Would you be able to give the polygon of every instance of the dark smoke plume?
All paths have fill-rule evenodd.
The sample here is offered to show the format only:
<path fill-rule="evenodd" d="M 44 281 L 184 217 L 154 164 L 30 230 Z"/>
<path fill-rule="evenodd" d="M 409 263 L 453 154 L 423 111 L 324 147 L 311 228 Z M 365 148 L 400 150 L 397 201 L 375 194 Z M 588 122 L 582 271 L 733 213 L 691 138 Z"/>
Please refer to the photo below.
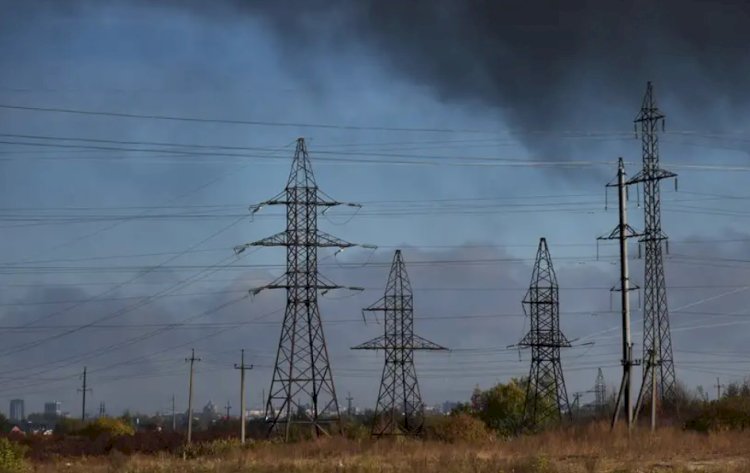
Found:
<path fill-rule="evenodd" d="M 431 87 L 442 100 L 471 102 L 499 109 L 518 131 L 628 130 L 639 106 L 646 80 L 655 81 L 657 94 L 673 125 L 682 128 L 707 128 L 734 127 L 748 101 L 745 85 L 750 74 L 750 55 L 746 54 L 750 38 L 750 2 L 684 0 L 680 1 L 460 1 L 456 0 L 364 1 L 329 0 L 319 1 L 237 2 L 233 4 L 263 17 L 287 46 L 302 58 L 312 43 L 335 49 L 356 41 L 372 51 L 386 67 L 412 81 Z M 533 148 L 549 151 L 539 137 L 532 134 L 524 139 Z"/>

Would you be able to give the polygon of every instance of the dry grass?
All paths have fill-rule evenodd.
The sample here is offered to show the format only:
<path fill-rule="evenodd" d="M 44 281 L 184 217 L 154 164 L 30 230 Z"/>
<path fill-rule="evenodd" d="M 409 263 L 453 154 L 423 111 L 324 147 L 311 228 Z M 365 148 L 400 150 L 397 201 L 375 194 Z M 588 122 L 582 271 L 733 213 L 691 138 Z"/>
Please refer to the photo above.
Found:
<path fill-rule="evenodd" d="M 58 472 L 81 473 L 153 473 L 157 472 L 210 473 L 246 472 L 267 473 L 292 473 L 357 472 L 362 473 L 415 472 L 477 473 L 633 472 L 667 471 L 750 472 L 750 433 L 730 432 L 702 435 L 671 429 L 663 429 L 654 434 L 639 432 L 630 437 L 623 431 L 610 433 L 604 424 L 546 433 L 511 440 L 468 444 L 448 444 L 410 440 L 364 441 L 360 442 L 336 438 L 287 445 L 267 442 L 258 443 L 246 448 L 235 448 L 222 455 L 186 460 L 169 456 L 126 456 L 115 453 L 107 457 L 61 460 L 33 465 L 34 471 L 48 473 Z"/>

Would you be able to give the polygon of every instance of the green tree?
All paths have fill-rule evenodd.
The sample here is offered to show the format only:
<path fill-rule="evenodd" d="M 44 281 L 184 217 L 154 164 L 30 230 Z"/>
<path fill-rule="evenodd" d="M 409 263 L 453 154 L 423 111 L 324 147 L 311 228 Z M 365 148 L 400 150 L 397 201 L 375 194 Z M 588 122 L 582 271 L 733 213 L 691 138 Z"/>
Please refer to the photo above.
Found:
<path fill-rule="evenodd" d="M 0 432 L 7 433 L 13 428 L 15 424 L 11 423 L 3 414 L 0 414 Z"/>
<path fill-rule="evenodd" d="M 490 389 L 474 395 L 472 401 L 473 406 L 476 410 L 475 414 L 491 429 L 503 436 L 509 436 L 517 433 L 522 425 L 524 408 L 526 381 L 521 379 L 512 378 L 508 383 L 500 383 Z"/>

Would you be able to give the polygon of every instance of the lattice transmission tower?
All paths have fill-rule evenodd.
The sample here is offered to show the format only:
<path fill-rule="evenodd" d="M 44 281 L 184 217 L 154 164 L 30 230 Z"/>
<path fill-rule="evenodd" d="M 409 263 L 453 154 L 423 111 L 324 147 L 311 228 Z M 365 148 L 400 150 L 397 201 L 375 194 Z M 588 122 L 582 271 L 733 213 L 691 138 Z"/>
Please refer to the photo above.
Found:
<path fill-rule="evenodd" d="M 594 387 L 595 401 L 596 408 L 600 411 L 603 410 L 606 405 L 606 384 L 602 369 L 598 368 L 597 376 Z"/>
<path fill-rule="evenodd" d="M 414 334 L 413 326 L 413 294 L 400 249 L 396 250 L 384 294 L 380 300 L 363 311 L 384 311 L 384 335 L 352 348 L 356 350 L 385 350 L 385 360 L 375 413 L 372 435 L 379 437 L 386 435 L 417 435 L 421 433 L 424 422 L 424 407 L 421 397 L 414 362 L 414 350 L 426 350 L 439 351 L 448 349 Z"/>
<path fill-rule="evenodd" d="M 529 289 L 523 300 L 524 311 L 530 319 L 530 330 L 517 346 L 531 348 L 531 363 L 524 408 L 524 425 L 530 428 L 538 428 L 552 422 L 559 422 L 566 416 L 569 420 L 572 415 L 565 385 L 559 349 L 572 346 L 560 330 L 559 305 L 559 289 L 546 239 L 541 237 Z"/>
<path fill-rule="evenodd" d="M 648 82 L 641 109 L 635 120 L 636 133 L 641 132 L 643 169 L 626 182 L 630 185 L 641 183 L 643 187 L 645 224 L 640 241 L 644 244 L 644 293 L 643 316 L 643 380 L 636 405 L 634 416 L 637 417 L 642 406 L 645 396 L 654 389 L 653 383 L 656 382 L 654 399 L 658 396 L 662 400 L 674 398 L 676 383 L 672 352 L 672 346 L 663 259 L 663 243 L 668 239 L 661 227 L 660 190 L 660 181 L 677 175 L 659 167 L 658 131 L 659 125 L 664 126 L 664 116 L 658 108 L 654 96 L 652 83 Z"/>
<path fill-rule="evenodd" d="M 340 429 L 340 415 L 318 303 L 318 292 L 341 288 L 318 274 L 317 252 L 320 247 L 347 248 L 355 245 L 318 230 L 317 220 L 319 209 L 342 205 L 357 206 L 332 200 L 317 187 L 304 139 L 298 138 L 292 168 L 284 191 L 273 198 L 249 208 L 253 214 L 268 205 L 282 205 L 286 207 L 286 230 L 267 238 L 235 247 L 235 252 L 239 253 L 252 246 L 280 246 L 286 248 L 286 270 L 283 275 L 268 285 L 252 290 L 253 295 L 264 289 L 285 289 L 287 297 L 285 313 L 272 378 L 265 409 L 265 417 L 269 425 L 269 434 L 283 429 L 284 437 L 288 440 L 292 424 L 310 425 L 315 435 L 328 434 L 333 426 Z"/>

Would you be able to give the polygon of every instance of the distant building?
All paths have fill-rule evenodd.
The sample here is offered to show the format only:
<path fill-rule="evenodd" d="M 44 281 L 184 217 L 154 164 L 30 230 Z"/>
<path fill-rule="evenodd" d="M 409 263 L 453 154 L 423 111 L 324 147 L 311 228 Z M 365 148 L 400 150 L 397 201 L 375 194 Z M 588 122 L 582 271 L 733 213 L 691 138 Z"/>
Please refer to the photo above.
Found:
<path fill-rule="evenodd" d="M 59 417 L 62 415 L 61 404 L 59 401 L 49 402 L 45 403 L 44 408 L 44 415 L 48 417 Z"/>
<path fill-rule="evenodd" d="M 199 420 L 201 428 L 206 429 L 215 422 L 215 420 L 219 418 L 218 410 L 211 400 L 204 407 L 200 415 Z"/>
<path fill-rule="evenodd" d="M 15 421 L 21 421 L 25 419 L 25 411 L 24 400 L 20 399 L 14 399 L 10 401 L 10 420 Z"/>

